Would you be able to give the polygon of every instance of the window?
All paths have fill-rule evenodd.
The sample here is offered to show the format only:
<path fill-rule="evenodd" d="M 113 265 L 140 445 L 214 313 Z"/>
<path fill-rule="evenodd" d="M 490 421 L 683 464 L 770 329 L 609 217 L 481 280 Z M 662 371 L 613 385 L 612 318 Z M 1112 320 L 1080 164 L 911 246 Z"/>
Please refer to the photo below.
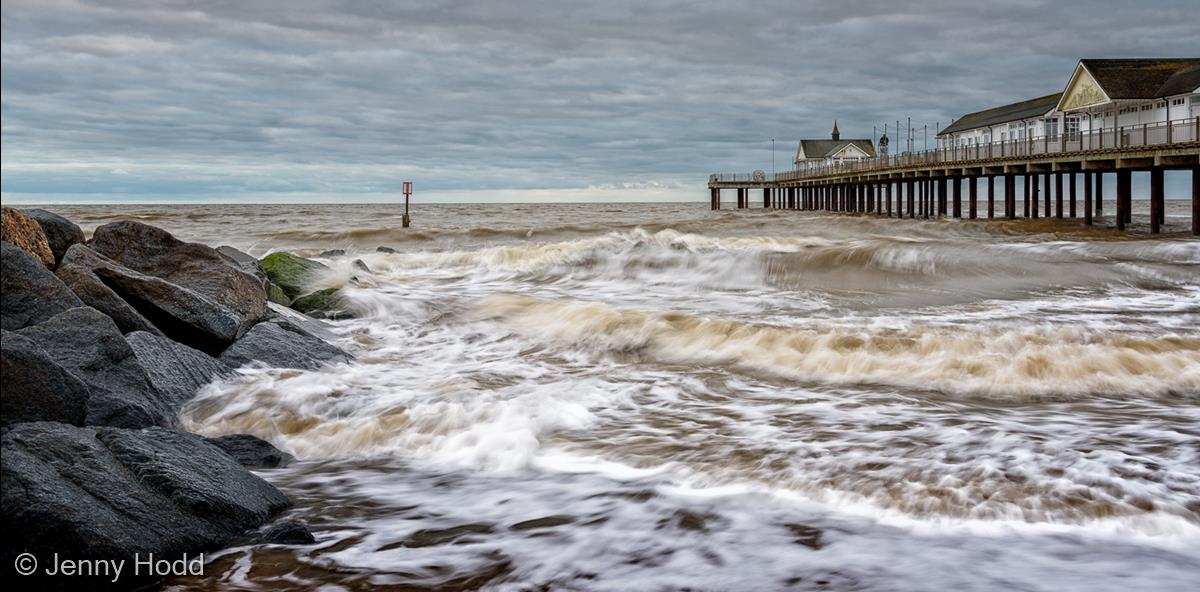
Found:
<path fill-rule="evenodd" d="M 1049 117 L 1045 119 L 1046 138 L 1053 140 L 1057 138 L 1058 134 L 1058 117 Z"/>
<path fill-rule="evenodd" d="M 1067 140 L 1075 140 L 1079 138 L 1079 118 L 1076 116 L 1070 116 L 1065 118 L 1065 124 L 1064 133 Z"/>
<path fill-rule="evenodd" d="M 1178 99 L 1173 99 L 1171 102 L 1172 105 L 1177 106 L 1184 105 L 1185 103 L 1185 99 L 1183 98 L 1176 98 Z"/>

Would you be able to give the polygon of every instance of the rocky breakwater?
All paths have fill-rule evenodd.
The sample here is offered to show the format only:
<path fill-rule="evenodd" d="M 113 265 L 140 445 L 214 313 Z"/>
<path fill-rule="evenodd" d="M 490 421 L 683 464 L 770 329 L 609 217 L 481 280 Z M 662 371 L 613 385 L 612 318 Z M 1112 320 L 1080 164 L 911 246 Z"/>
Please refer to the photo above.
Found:
<path fill-rule="evenodd" d="M 249 435 L 209 439 L 177 429 L 179 409 L 209 382 L 229 376 L 245 363 L 306 369 L 350 360 L 350 356 L 327 341 L 321 322 L 267 300 L 273 280 L 259 263 L 244 253 L 181 241 L 162 229 L 127 220 L 98 227 L 88 243 L 79 227 L 50 212 L 4 208 L 0 259 L 2 266 L 2 389 L 0 397 L 3 518 L 7 531 L 0 560 L 6 581 L 40 589 L 130 589 L 145 586 L 178 569 L 203 569 L 202 554 L 239 541 L 312 541 L 295 521 L 269 524 L 291 505 L 284 495 L 253 472 L 287 463 L 292 457 Z"/>

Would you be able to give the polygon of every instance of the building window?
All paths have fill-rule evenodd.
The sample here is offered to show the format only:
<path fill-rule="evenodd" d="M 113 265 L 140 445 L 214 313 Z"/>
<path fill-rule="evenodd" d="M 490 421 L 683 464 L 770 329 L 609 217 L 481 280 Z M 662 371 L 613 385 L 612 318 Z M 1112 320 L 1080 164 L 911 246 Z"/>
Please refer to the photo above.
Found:
<path fill-rule="evenodd" d="M 1064 133 L 1067 140 L 1075 140 L 1079 139 L 1079 118 L 1076 116 L 1070 116 L 1065 118 L 1065 126 Z"/>
<path fill-rule="evenodd" d="M 1056 117 L 1045 118 L 1046 137 L 1052 140 L 1057 139 L 1058 133 L 1058 118 Z"/>
<path fill-rule="evenodd" d="M 1182 98 L 1178 98 L 1172 100 L 1171 104 L 1177 106 L 1184 105 L 1186 99 Z"/>

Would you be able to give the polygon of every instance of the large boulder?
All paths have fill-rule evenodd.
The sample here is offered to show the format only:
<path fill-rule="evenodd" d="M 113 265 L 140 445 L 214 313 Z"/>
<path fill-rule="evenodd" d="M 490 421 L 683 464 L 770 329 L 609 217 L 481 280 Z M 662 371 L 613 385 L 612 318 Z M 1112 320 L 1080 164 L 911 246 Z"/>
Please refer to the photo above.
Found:
<path fill-rule="evenodd" d="M 268 313 L 264 321 L 279 324 L 289 331 L 319 338 L 328 342 L 332 342 L 338 338 L 333 330 L 332 325 L 322 320 L 315 319 L 288 307 L 274 303 L 270 303 Z"/>
<path fill-rule="evenodd" d="M 22 213 L 36 221 L 43 231 L 56 262 L 61 261 L 66 252 L 72 245 L 84 242 L 84 233 L 80 227 L 64 217 L 49 211 L 34 208 L 21 210 Z"/>
<path fill-rule="evenodd" d="M 98 310 L 111 318 L 122 332 L 144 331 L 161 334 L 160 330 L 96 276 L 89 265 L 105 259 L 81 244 L 71 246 L 64 258 L 68 263 L 61 263 L 54 273 L 79 297 L 83 304 Z M 102 264 L 117 264 L 106 261 Z M 81 255 L 84 251 L 88 255 Z M 88 263 L 82 263 L 86 259 Z"/>
<path fill-rule="evenodd" d="M 175 413 L 154 386 L 126 340 L 111 319 L 92 308 L 83 307 L 69 310 L 39 324 L 21 329 L 18 333 L 36 343 L 53 360 L 87 385 L 91 394 L 87 405 L 86 424 L 137 428 L 156 425 L 171 425 L 175 420 Z"/>
<path fill-rule="evenodd" d="M 5 330 L 15 330 L 41 322 L 71 308 L 82 306 L 82 302 L 69 287 L 26 251 L 7 241 L 2 241 L 0 245 L 0 320 L 0 326 Z"/>
<path fill-rule="evenodd" d="M 291 504 L 284 495 L 200 436 L 158 428 L 135 430 L 111 428 L 81 428 L 55 423 L 23 423 L 5 432 L 0 440 L 0 474 L 5 527 L 12 536 L 3 537 L 1 560 L 7 581 L 17 555 L 30 553 L 43 562 L 54 556 L 73 559 L 111 559 L 127 561 L 120 577 L 114 584 L 112 575 L 45 576 L 42 569 L 20 581 L 22 587 L 56 590 L 133 589 L 153 582 L 144 569 L 139 579 L 133 572 L 134 557 L 171 560 L 196 560 L 200 553 L 218 548 L 258 527 Z"/>
<path fill-rule="evenodd" d="M 9 242 L 29 254 L 37 261 L 47 268 L 53 268 L 55 264 L 55 257 L 50 247 L 45 234 L 38 222 L 12 207 L 0 207 L 0 240 Z"/>
<path fill-rule="evenodd" d="M 87 269 L 124 301 L 131 306 L 161 332 L 172 339 L 212 354 L 218 353 L 235 340 L 243 331 L 242 320 L 235 311 L 200 293 L 151 275 L 143 274 L 120 265 L 83 246 L 73 246 L 61 262 L 63 267 L 78 265 Z"/>
<path fill-rule="evenodd" d="M 205 353 L 164 337 L 143 331 L 136 331 L 125 336 L 140 365 L 146 370 L 151 382 L 174 411 L 194 397 L 198 390 L 217 379 L 231 375 L 233 371 L 223 363 Z"/>
<path fill-rule="evenodd" d="M 264 322 L 257 325 L 220 355 L 220 360 L 234 368 L 256 361 L 261 362 L 270 367 L 304 369 L 316 369 L 325 364 L 350 361 L 350 357 L 347 353 L 323 340 L 304 333 L 290 330 L 287 326 L 272 322 Z"/>
<path fill-rule="evenodd" d="M 318 274 L 330 268 L 321 263 L 286 252 L 280 251 L 272 253 L 260 260 L 261 265 L 271 282 L 280 287 L 289 298 L 295 298 L 309 291 L 312 282 Z"/>
<path fill-rule="evenodd" d="M 0 424 L 7 426 L 14 423 L 38 421 L 52 421 L 80 425 L 85 421 L 90 390 L 84 383 L 61 366 L 32 340 L 16 333 L 3 330 L 0 334 L 0 373 L 3 377 L 3 387 L 0 391 Z"/>
<path fill-rule="evenodd" d="M 103 225 L 95 230 L 90 245 L 97 252 L 128 268 L 184 287 L 206 296 L 238 314 L 244 330 L 261 318 L 266 309 L 267 296 L 264 282 L 209 246 L 198 243 L 183 242 L 164 230 L 134 221 L 123 221 Z"/>
<path fill-rule="evenodd" d="M 300 312 L 315 318 L 336 320 L 340 319 L 355 318 L 355 314 L 349 307 L 347 302 L 342 296 L 339 289 L 331 287 L 313 292 L 299 297 L 293 300 L 290 307 Z"/>
<path fill-rule="evenodd" d="M 278 449 L 270 443 L 255 436 L 247 434 L 232 434 L 208 439 L 210 443 L 214 444 L 247 468 L 258 469 L 279 468 L 285 466 L 294 460 L 293 456 Z"/>

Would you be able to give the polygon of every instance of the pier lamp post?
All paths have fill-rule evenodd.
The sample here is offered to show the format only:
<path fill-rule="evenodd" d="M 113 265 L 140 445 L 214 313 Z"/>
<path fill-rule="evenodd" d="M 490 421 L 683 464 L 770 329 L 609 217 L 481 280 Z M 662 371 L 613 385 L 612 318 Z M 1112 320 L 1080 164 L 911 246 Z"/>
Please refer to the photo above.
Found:
<path fill-rule="evenodd" d="M 775 168 L 775 140 L 773 137 L 771 140 L 772 172 L 772 179 L 773 181 L 776 173 Z"/>

